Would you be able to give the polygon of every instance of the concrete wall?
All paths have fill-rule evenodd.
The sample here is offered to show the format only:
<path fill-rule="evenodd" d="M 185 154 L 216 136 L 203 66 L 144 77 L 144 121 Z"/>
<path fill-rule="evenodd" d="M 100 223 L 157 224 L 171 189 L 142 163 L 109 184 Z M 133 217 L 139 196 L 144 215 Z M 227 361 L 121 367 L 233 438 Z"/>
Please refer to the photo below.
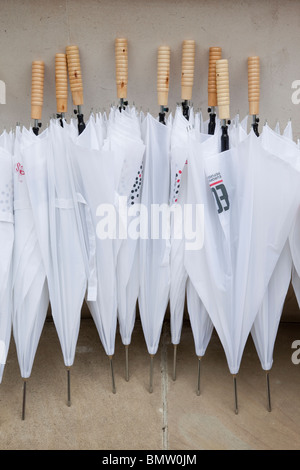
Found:
<path fill-rule="evenodd" d="M 156 55 L 158 45 L 167 44 L 171 47 L 171 67 L 169 105 L 172 110 L 180 99 L 181 46 L 184 39 L 193 38 L 196 42 L 196 62 L 193 101 L 195 109 L 201 108 L 206 118 L 207 104 L 208 47 L 218 45 L 223 48 L 223 57 L 229 59 L 230 75 L 231 111 L 232 117 L 238 110 L 242 118 L 247 112 L 247 56 L 258 54 L 261 58 L 261 122 L 267 120 L 272 127 L 279 118 L 282 127 L 292 118 L 295 136 L 300 138 L 300 106 L 292 103 L 292 82 L 300 78 L 299 61 L 300 27 L 300 2 L 296 0 L 254 0 L 248 1 L 222 0 L 147 0 L 0 0 L 0 78 L 7 83 L 7 105 L 1 105 L 0 118 L 0 128 L 14 126 L 17 121 L 29 126 L 30 120 L 31 60 L 45 60 L 45 90 L 43 114 L 44 126 L 56 110 L 55 91 L 54 58 L 57 52 L 64 52 L 66 45 L 76 43 L 80 48 L 84 88 L 85 103 L 83 109 L 85 116 L 89 115 L 91 108 L 98 110 L 108 109 L 111 103 L 116 101 L 114 50 L 114 39 L 119 36 L 127 36 L 129 49 L 129 73 L 128 96 L 130 102 L 134 101 L 137 106 L 154 113 L 158 112 L 156 89 Z M 70 98 L 69 111 L 70 116 L 73 108 Z"/>

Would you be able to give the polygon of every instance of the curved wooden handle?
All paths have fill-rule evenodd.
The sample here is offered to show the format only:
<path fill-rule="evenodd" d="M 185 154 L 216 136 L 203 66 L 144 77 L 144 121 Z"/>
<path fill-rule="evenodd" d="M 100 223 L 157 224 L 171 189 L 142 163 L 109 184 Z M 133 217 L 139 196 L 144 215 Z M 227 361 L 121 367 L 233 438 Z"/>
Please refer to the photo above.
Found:
<path fill-rule="evenodd" d="M 217 94 L 217 104 L 219 108 L 219 119 L 230 119 L 230 107 L 229 84 L 228 59 L 221 59 L 216 61 L 216 72 Z"/>
<path fill-rule="evenodd" d="M 258 115 L 259 113 L 260 86 L 260 60 L 258 56 L 248 57 L 248 90 L 249 112 L 250 115 Z"/>
<path fill-rule="evenodd" d="M 123 98 L 123 99 L 127 97 L 128 72 L 128 46 L 126 38 L 115 38 L 115 51 L 116 73 L 117 95 L 119 99 Z"/>
<path fill-rule="evenodd" d="M 195 40 L 184 40 L 182 47 L 182 61 L 181 84 L 181 100 L 191 100 L 192 96 L 192 89 L 194 81 L 194 76 L 195 54 Z"/>
<path fill-rule="evenodd" d="M 66 113 L 67 111 L 68 92 L 67 71 L 67 59 L 66 54 L 61 53 L 57 53 L 55 57 L 55 72 L 56 90 L 57 112 L 60 113 Z"/>
<path fill-rule="evenodd" d="M 217 95 L 216 74 L 216 61 L 221 59 L 222 55 L 222 49 L 219 47 L 210 47 L 209 52 L 209 58 L 208 81 L 208 106 L 213 107 L 217 106 Z"/>
<path fill-rule="evenodd" d="M 73 102 L 74 106 L 79 106 L 83 104 L 83 89 L 81 69 L 80 63 L 80 59 L 78 46 L 66 46 L 67 63 L 71 90 Z"/>
<path fill-rule="evenodd" d="M 32 61 L 32 77 L 31 100 L 31 118 L 34 119 L 40 120 L 42 115 L 43 98 L 44 80 L 44 61 Z"/>
<path fill-rule="evenodd" d="M 158 103 L 161 106 L 166 106 L 168 103 L 169 81 L 170 71 L 170 46 L 161 46 L 158 48 L 157 67 L 157 81 Z"/>

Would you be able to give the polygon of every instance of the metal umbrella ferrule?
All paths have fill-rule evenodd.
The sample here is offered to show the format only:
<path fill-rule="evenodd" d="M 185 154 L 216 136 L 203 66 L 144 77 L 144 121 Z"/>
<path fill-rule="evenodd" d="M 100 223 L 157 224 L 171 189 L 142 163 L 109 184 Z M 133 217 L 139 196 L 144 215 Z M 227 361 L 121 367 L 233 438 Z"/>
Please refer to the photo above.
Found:
<path fill-rule="evenodd" d="M 267 408 L 270 413 L 271 411 L 271 402 L 270 385 L 269 377 L 269 373 L 267 370 L 266 374 L 266 378 L 267 392 L 267 402 L 268 406 Z"/>
<path fill-rule="evenodd" d="M 70 368 L 67 368 L 67 406 L 70 407 L 71 405 L 71 383 L 70 372 Z"/>
<path fill-rule="evenodd" d="M 173 381 L 177 380 L 176 379 L 176 371 L 177 355 L 177 344 L 174 344 L 173 347 Z"/>
<path fill-rule="evenodd" d="M 116 394 L 115 378 L 114 375 L 113 361 L 112 356 L 107 356 L 109 357 L 110 365 L 111 374 L 112 384 L 112 393 L 115 394 Z"/>
<path fill-rule="evenodd" d="M 237 387 L 237 378 L 235 374 L 233 376 L 234 392 L 234 398 L 235 412 L 236 416 L 238 413 L 238 404 Z"/>
<path fill-rule="evenodd" d="M 26 389 L 27 381 L 28 380 L 24 379 L 23 384 L 23 394 L 22 411 L 22 420 L 25 420 L 26 401 Z"/>
<path fill-rule="evenodd" d="M 150 378 L 149 389 L 149 393 L 152 393 L 153 391 L 153 361 L 154 355 L 150 354 Z"/>
<path fill-rule="evenodd" d="M 125 345 L 125 379 L 128 383 L 129 379 L 129 345 Z"/>
<path fill-rule="evenodd" d="M 201 361 L 202 357 L 200 355 L 198 358 L 198 367 L 197 384 L 197 396 L 200 396 L 200 385 L 201 369 Z"/>

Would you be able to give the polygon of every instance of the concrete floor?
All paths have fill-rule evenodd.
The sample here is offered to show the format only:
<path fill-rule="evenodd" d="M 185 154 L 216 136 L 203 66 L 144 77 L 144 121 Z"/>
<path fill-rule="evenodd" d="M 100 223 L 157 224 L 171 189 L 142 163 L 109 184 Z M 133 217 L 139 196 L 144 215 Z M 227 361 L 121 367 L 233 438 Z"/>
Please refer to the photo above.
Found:
<path fill-rule="evenodd" d="M 21 421 L 22 395 L 23 382 L 20 377 L 14 342 L 12 341 L 2 383 L 0 387 L 0 449 L 50 449 L 154 450 L 251 449 L 300 449 L 300 367 L 293 364 L 291 360 L 293 340 L 300 339 L 300 323 L 281 323 L 275 347 L 273 367 L 270 376 L 272 404 L 271 414 L 267 409 L 265 373 L 261 369 L 251 338 L 247 342 L 238 378 L 239 415 L 234 414 L 233 380 L 228 370 L 222 347 L 215 333 L 212 338 L 201 366 L 201 396 L 196 396 L 197 374 L 197 363 L 189 321 L 184 324 L 181 341 L 177 354 L 177 380 L 172 380 L 173 347 L 170 343 L 169 322 L 165 323 L 158 352 L 154 359 L 154 387 L 152 395 L 148 392 L 149 380 L 149 360 L 140 324 L 136 325 L 129 351 L 130 363 L 130 381 L 125 381 L 125 353 L 118 333 L 114 361 L 114 368 L 117 393 L 112 393 L 109 360 L 105 355 L 92 320 L 84 317 L 81 326 L 75 361 L 71 371 L 72 406 L 67 406 L 67 374 L 64 366 L 56 332 L 52 320 L 46 322 L 37 353 L 31 377 L 27 383 L 26 419 Z"/>

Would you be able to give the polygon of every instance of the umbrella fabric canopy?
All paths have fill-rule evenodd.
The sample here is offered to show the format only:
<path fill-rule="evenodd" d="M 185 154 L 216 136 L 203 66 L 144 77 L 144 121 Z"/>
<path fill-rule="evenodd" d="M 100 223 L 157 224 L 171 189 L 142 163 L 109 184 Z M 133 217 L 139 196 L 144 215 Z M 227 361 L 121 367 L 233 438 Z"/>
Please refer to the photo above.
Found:
<path fill-rule="evenodd" d="M 263 369 L 267 371 L 271 369 L 273 362 L 273 352 L 279 324 L 285 300 L 290 283 L 293 264 L 289 243 L 288 239 L 280 255 L 270 280 L 261 306 L 252 327 L 251 334 Z M 300 155 L 294 143 L 288 138 L 283 138 L 273 131 L 265 124 L 261 137 L 262 145 L 280 158 L 289 160 L 293 154 L 295 158 Z"/>
<path fill-rule="evenodd" d="M 23 157 L 21 152 L 22 138 L 21 130 L 17 126 L 13 159 L 14 163 L 14 202 L 15 236 L 13 258 L 13 331 L 17 352 L 19 365 L 22 378 L 30 378 L 33 364 L 37 348 L 46 317 L 49 304 L 49 295 L 45 269 L 35 227 L 33 214 L 27 186 L 27 173 L 23 164 Z M 23 129 L 23 137 L 28 138 L 26 129 Z"/>
<path fill-rule="evenodd" d="M 141 219 L 140 260 L 140 288 L 138 302 L 143 331 L 149 354 L 153 355 L 157 352 L 163 321 L 169 298 L 170 278 L 170 232 L 169 219 L 162 216 L 167 225 L 165 234 L 162 233 L 163 227 L 157 227 L 154 221 L 158 217 L 151 217 L 151 211 L 158 209 L 163 205 L 168 212 L 169 205 L 170 177 L 170 159 L 171 115 L 165 126 L 148 113 L 143 123 L 143 136 L 146 147 L 144 161 L 144 172 L 141 203 L 144 213 Z"/>
<path fill-rule="evenodd" d="M 190 278 L 188 278 L 186 287 L 187 293 L 187 307 L 191 324 L 193 335 L 195 347 L 195 352 L 198 358 L 202 358 L 205 354 L 208 345 L 213 331 L 213 324 L 195 288 L 192 283 Z"/>
<path fill-rule="evenodd" d="M 180 233 L 181 237 L 176 238 L 174 230 L 174 213 L 172 210 L 171 217 L 171 247 L 170 264 L 171 268 L 170 287 L 170 310 L 171 340 L 174 345 L 179 344 L 180 340 L 184 310 L 185 292 L 187 297 L 187 307 L 190 320 L 195 343 L 196 355 L 202 357 L 204 354 L 210 339 L 213 327 L 210 319 L 193 285 L 189 279 L 184 263 L 185 249 L 186 242 L 182 228 Z M 187 126 L 195 126 L 191 116 L 189 121 L 183 116 L 181 108 L 177 107 L 172 128 L 171 143 L 171 193 L 170 204 L 174 206 L 180 206 L 180 212 L 183 216 L 185 208 L 187 189 L 187 174 L 186 167 L 188 163 L 188 139 Z M 210 136 L 201 134 L 198 127 L 196 133 L 200 142 L 206 140 Z"/>
<path fill-rule="evenodd" d="M 13 167 L 11 151 L 11 141 L 9 136 L 5 132 L 1 135 L 0 142 L 0 234 L 0 245 L 1 249 L 0 268 L 0 357 L 0 384 L 2 380 L 11 337 L 12 321 L 12 256 L 14 240 L 14 225 L 13 202 Z"/>
<path fill-rule="evenodd" d="M 180 341 L 184 310 L 187 274 L 184 264 L 185 237 L 181 226 L 178 236 L 174 231 L 176 213 L 173 211 L 180 210 L 179 214 L 183 214 L 186 195 L 186 175 L 185 166 L 187 162 L 187 138 L 188 140 L 187 129 L 188 125 L 193 126 L 193 121 L 187 120 L 183 115 L 182 108 L 178 106 L 176 110 L 172 128 L 171 141 L 171 185 L 170 204 L 173 209 L 171 213 L 171 241 L 170 264 L 170 315 L 171 337 L 172 344 L 177 345 Z"/>
<path fill-rule="evenodd" d="M 139 241 L 137 237 L 132 237 L 127 228 L 134 220 L 138 220 L 135 210 L 140 201 L 143 170 L 143 158 L 145 147 L 141 137 L 140 121 L 135 109 L 128 107 L 120 112 L 118 108 L 111 112 L 107 127 L 107 138 L 104 144 L 104 149 L 108 149 L 113 153 L 114 171 L 116 178 L 115 191 L 116 207 L 120 224 L 119 229 L 122 225 L 122 235 L 119 231 L 119 237 L 115 240 L 116 254 L 117 291 L 118 305 L 118 317 L 121 337 L 124 345 L 130 345 L 136 314 L 136 306 L 139 288 L 139 254 L 138 245 Z"/>
<path fill-rule="evenodd" d="M 299 203 L 297 196 L 297 186 L 299 182 L 299 174 L 295 167 L 295 160 L 288 163 L 278 158 L 263 148 L 258 138 L 252 133 L 237 146 L 227 151 L 209 156 L 204 151 L 203 146 L 190 139 L 188 182 L 189 200 L 205 203 L 204 246 L 202 250 L 186 255 L 185 263 L 190 277 L 213 322 L 224 348 L 230 372 L 235 375 L 239 369 L 244 346 L 261 303 L 270 278 L 286 241 Z M 272 173 L 272 180 L 265 177 Z M 277 188 L 274 195 L 273 186 Z"/>
<path fill-rule="evenodd" d="M 34 215 L 35 224 L 47 276 L 52 314 L 62 350 L 65 365 L 69 367 L 73 365 L 80 322 L 81 309 L 86 289 L 86 274 L 76 217 L 74 196 L 70 179 L 71 175 L 68 169 L 66 148 L 64 142 L 65 129 L 60 127 L 59 122 L 52 121 L 49 128 L 36 138 L 32 133 L 22 152 L 27 173 L 27 180 L 31 204 Z"/>
<path fill-rule="evenodd" d="M 84 202 L 78 213 L 83 229 L 82 246 L 85 252 L 86 273 L 90 270 L 93 250 L 95 254 L 95 261 L 96 283 L 94 291 L 92 289 L 87 299 L 87 303 L 98 332 L 102 344 L 107 355 L 111 357 L 114 353 L 117 316 L 116 262 L 115 249 L 115 226 L 111 227 L 109 215 L 114 219 L 115 187 L 113 154 L 110 150 L 99 149 L 99 140 L 95 126 L 95 121 L 91 118 L 87 123 L 85 130 L 75 139 L 71 132 L 68 141 L 68 154 L 70 159 L 75 190 Z"/>

